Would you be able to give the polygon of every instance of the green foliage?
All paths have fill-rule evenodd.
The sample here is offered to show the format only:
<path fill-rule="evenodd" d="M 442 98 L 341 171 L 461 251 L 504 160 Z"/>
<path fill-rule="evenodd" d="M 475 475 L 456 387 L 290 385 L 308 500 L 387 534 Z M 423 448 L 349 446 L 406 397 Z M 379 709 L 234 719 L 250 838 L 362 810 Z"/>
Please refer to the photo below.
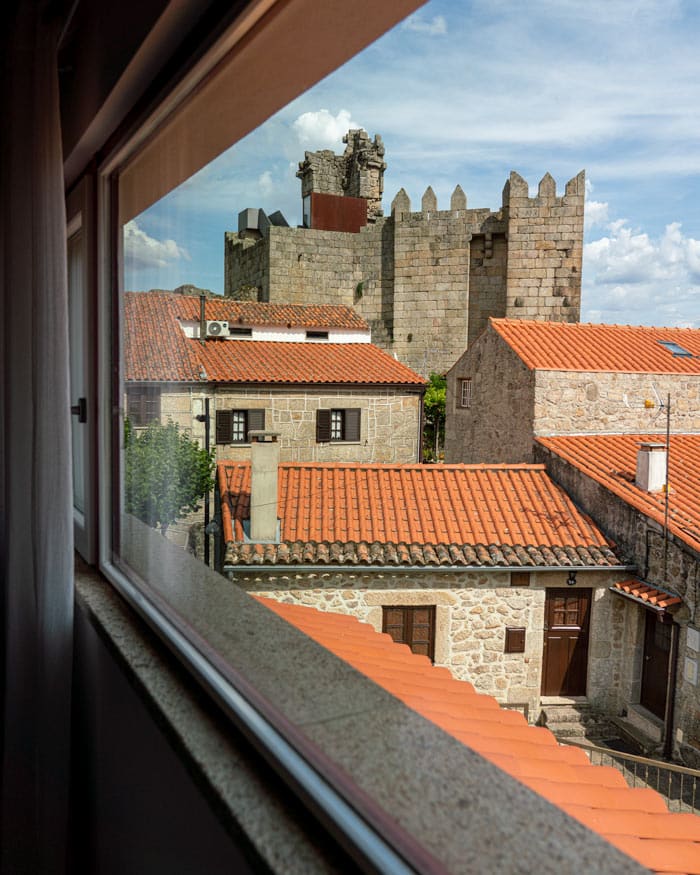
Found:
<path fill-rule="evenodd" d="M 435 373 L 431 373 L 428 386 L 424 398 L 425 423 L 424 430 L 424 461 L 438 461 L 441 457 L 440 447 L 444 445 L 445 412 L 446 406 L 446 376 Z"/>
<path fill-rule="evenodd" d="M 165 426 L 155 422 L 142 431 L 136 432 L 127 418 L 125 425 L 125 510 L 154 528 L 159 526 L 163 535 L 171 524 L 186 513 L 198 510 L 198 502 L 206 492 L 213 488 L 214 452 L 201 449 L 198 443 L 179 431 L 179 427 L 170 420 Z"/>

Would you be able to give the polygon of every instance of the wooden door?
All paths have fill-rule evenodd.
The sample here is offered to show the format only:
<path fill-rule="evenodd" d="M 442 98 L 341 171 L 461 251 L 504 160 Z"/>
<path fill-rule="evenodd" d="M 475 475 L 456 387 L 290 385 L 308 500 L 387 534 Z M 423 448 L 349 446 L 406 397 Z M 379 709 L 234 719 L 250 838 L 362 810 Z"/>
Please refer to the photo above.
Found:
<path fill-rule="evenodd" d="M 591 600 L 591 589 L 556 589 L 546 589 L 542 689 L 542 695 L 581 696 L 586 695 L 589 620 Z"/>
<path fill-rule="evenodd" d="M 644 649 L 640 704 L 656 716 L 663 720 L 665 716 L 668 672 L 672 632 L 672 622 L 661 622 L 655 613 L 646 609 Z"/>

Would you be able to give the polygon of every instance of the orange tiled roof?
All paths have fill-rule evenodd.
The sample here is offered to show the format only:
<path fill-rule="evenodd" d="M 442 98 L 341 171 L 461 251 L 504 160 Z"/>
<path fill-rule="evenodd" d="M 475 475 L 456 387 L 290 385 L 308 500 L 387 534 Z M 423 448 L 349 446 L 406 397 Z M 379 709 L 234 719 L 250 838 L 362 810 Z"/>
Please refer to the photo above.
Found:
<path fill-rule="evenodd" d="M 682 603 L 682 599 L 677 595 L 649 585 L 637 580 L 630 580 L 615 583 L 609 588 L 613 591 L 633 599 L 639 602 L 650 606 L 659 610 L 663 610 L 674 605 Z"/>
<path fill-rule="evenodd" d="M 558 745 L 550 730 L 528 725 L 521 713 L 501 709 L 492 697 L 478 694 L 468 682 L 455 680 L 446 668 L 432 666 L 428 658 L 411 653 L 410 649 L 353 617 L 258 598 L 266 606 L 406 704 L 526 786 L 569 814 L 645 867 L 657 872 L 700 874 L 700 816 L 669 812 L 661 796 L 649 788 L 629 788 L 620 772 L 610 767 L 592 765 L 582 749 Z"/>
<path fill-rule="evenodd" d="M 665 435 L 593 435 L 538 438 L 538 442 L 598 482 L 636 509 L 663 525 L 665 512 L 665 492 L 648 493 L 635 486 L 636 458 L 640 442 L 665 442 Z M 669 530 L 692 547 L 700 551 L 700 435 L 677 434 L 670 437 L 669 472 Z"/>
<path fill-rule="evenodd" d="M 249 517 L 250 487 L 250 464 L 224 460 L 217 465 L 228 564 L 264 562 L 276 564 L 314 563 L 411 565 L 542 566 L 619 565 L 604 535 L 547 475 L 543 465 L 398 465 L 327 463 L 281 464 L 279 468 L 279 506 L 281 545 L 244 545 L 243 521 Z"/>
<path fill-rule="evenodd" d="M 278 383 L 299 384 L 345 384 L 422 386 L 426 382 L 420 376 L 371 343 L 317 343 L 211 339 L 202 344 L 199 339 L 185 337 L 178 320 L 199 320 L 199 302 L 196 297 L 162 292 L 124 294 L 125 377 L 126 381 L 159 381 L 200 382 L 202 372 L 206 374 L 205 382 L 260 384 Z M 323 317 L 330 325 L 336 313 L 343 324 L 338 327 L 366 327 L 364 321 L 358 326 L 345 307 L 311 307 L 250 304 L 251 311 L 271 307 L 278 314 L 310 310 L 309 323 L 318 328 Z M 213 301 L 207 299 L 207 318 L 225 318 L 247 306 L 240 302 Z M 270 315 L 270 319 L 282 318 Z"/>
<path fill-rule="evenodd" d="M 490 318 L 490 325 L 507 342 L 530 369 L 669 374 L 700 374 L 700 329 L 664 328 L 576 323 L 540 322 L 526 320 Z M 658 341 L 673 341 L 692 353 L 692 357 L 676 357 Z"/>

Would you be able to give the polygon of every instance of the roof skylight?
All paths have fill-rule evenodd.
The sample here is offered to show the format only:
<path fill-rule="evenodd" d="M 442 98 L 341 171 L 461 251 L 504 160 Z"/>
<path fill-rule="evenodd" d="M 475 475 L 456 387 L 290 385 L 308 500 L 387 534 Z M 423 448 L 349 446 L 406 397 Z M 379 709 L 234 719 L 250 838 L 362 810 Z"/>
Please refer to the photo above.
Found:
<path fill-rule="evenodd" d="M 658 342 L 669 350 L 674 357 L 693 357 L 692 353 L 674 341 L 660 340 Z"/>

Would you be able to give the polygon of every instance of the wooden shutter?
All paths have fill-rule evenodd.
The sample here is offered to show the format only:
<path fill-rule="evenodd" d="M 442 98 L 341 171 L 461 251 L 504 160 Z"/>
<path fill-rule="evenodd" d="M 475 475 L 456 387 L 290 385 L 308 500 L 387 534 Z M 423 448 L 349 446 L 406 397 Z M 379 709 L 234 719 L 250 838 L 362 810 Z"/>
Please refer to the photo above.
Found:
<path fill-rule="evenodd" d="M 265 409 L 252 409 L 247 411 L 247 429 L 249 434 L 252 431 L 259 431 L 265 429 Z"/>
<path fill-rule="evenodd" d="M 384 606 L 383 611 L 383 619 L 382 630 L 390 635 L 395 642 L 407 644 L 414 653 L 425 655 L 434 661 L 435 635 L 435 606 Z"/>
<path fill-rule="evenodd" d="M 349 441 L 360 441 L 360 427 L 361 421 L 360 417 L 361 411 L 358 407 L 344 410 L 344 440 Z"/>
<path fill-rule="evenodd" d="M 215 428 L 217 444 L 228 444 L 232 443 L 233 437 L 233 412 L 229 410 L 216 411 L 216 424 Z"/>
<path fill-rule="evenodd" d="M 331 438 L 331 411 L 328 409 L 317 409 L 316 424 L 316 442 L 329 442 Z"/>

